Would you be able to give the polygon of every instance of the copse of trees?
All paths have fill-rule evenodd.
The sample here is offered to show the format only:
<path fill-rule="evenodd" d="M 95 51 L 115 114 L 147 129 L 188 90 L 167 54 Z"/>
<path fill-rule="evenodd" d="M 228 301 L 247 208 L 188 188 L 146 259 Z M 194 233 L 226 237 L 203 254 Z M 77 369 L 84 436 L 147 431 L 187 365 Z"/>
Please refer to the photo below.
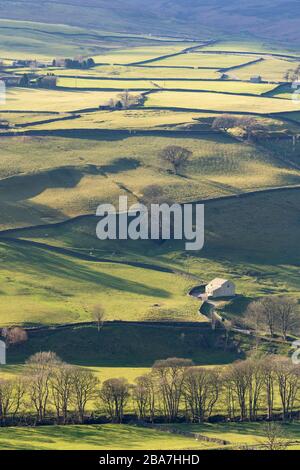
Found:
<path fill-rule="evenodd" d="M 71 69 L 88 69 L 96 65 L 93 58 L 83 59 L 74 59 L 66 58 L 64 61 L 65 67 Z M 54 58 L 52 66 L 56 66 L 56 61 Z"/>
<path fill-rule="evenodd" d="M 34 423 L 52 423 L 67 424 L 71 422 L 84 423 L 90 418 L 118 423 L 122 423 L 128 411 L 135 410 L 136 419 L 151 423 L 163 420 L 170 423 L 178 421 L 201 423 L 219 414 L 225 420 L 255 421 L 264 417 L 270 421 L 280 418 L 284 420 L 293 419 L 300 410 L 300 366 L 293 364 L 290 359 L 276 356 L 254 357 L 220 368 L 209 368 L 194 366 L 189 359 L 173 358 L 156 361 L 149 373 L 139 377 L 131 384 L 124 378 L 113 378 L 105 380 L 102 384 L 90 370 L 64 363 L 53 352 L 42 352 L 34 355 L 27 361 L 23 376 L 16 379 L 0 379 L 0 425 L 27 423 L 34 412 Z"/>
<path fill-rule="evenodd" d="M 296 331 L 299 326 L 299 307 L 296 299 L 285 296 L 280 296 L 276 297 L 272 296 L 273 297 L 265 297 L 253 302 L 248 306 L 245 317 L 245 323 L 257 333 L 263 332 L 269 334 L 272 338 L 277 334 L 281 335 L 282 339 L 286 340 L 288 335 Z"/>
<path fill-rule="evenodd" d="M 249 141 L 254 137 L 256 132 L 259 131 L 261 133 L 266 130 L 265 126 L 255 118 L 251 116 L 239 116 L 241 117 L 225 114 L 220 116 L 219 116 L 214 119 L 212 125 L 212 129 L 220 131 L 227 132 L 231 129 L 238 128 L 244 131 L 245 138 Z"/>

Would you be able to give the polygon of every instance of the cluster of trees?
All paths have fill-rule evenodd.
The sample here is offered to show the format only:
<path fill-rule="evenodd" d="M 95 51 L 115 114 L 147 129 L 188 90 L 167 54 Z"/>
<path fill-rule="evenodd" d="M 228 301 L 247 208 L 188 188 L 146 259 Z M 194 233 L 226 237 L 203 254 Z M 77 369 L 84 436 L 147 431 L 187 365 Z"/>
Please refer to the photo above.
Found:
<path fill-rule="evenodd" d="M 289 69 L 284 75 L 284 79 L 288 82 L 293 82 L 299 80 L 300 74 L 300 65 L 298 65 L 296 69 Z"/>
<path fill-rule="evenodd" d="M 248 306 L 245 317 L 245 323 L 257 333 L 266 333 L 273 337 L 279 335 L 286 341 L 289 333 L 290 334 L 295 331 L 299 326 L 299 309 L 298 302 L 296 299 L 285 296 L 279 296 L 277 297 L 272 296 L 268 297 L 265 297 L 253 302 Z"/>
<path fill-rule="evenodd" d="M 119 94 L 113 100 L 113 98 L 109 100 L 108 105 L 111 109 L 117 109 L 122 110 L 122 109 L 126 110 L 136 106 L 140 104 L 142 100 L 142 95 L 131 93 L 127 90 L 125 90 L 125 91 Z"/>
<path fill-rule="evenodd" d="M 255 421 L 260 413 L 272 420 L 279 407 L 283 419 L 291 419 L 299 404 L 300 380 L 300 366 L 296 366 L 288 359 L 273 356 L 237 362 L 223 368 L 213 368 L 195 367 L 189 359 L 172 358 L 155 362 L 149 374 L 138 377 L 132 385 L 125 378 L 115 378 L 106 380 L 101 384 L 96 376 L 89 370 L 63 363 L 53 352 L 42 352 L 34 355 L 27 362 L 23 378 L 0 380 L 0 421 L 4 425 L 8 418 L 25 417 L 29 410 L 34 410 L 37 422 L 42 422 L 47 418 L 62 424 L 76 421 L 82 424 L 91 413 L 90 409 L 94 409 L 92 416 L 106 416 L 111 422 L 121 423 L 127 410 L 134 411 L 138 419 L 152 422 L 156 419 L 163 419 L 168 422 L 174 422 L 179 418 L 191 422 L 202 422 L 211 417 L 214 412 L 228 418 Z"/>
<path fill-rule="evenodd" d="M 0 335 L 5 341 L 7 346 L 15 344 L 19 344 L 27 341 L 28 337 L 26 330 L 20 327 L 11 327 L 9 328 L 3 328 L 1 331 L 1 335 Z"/>
<path fill-rule="evenodd" d="M 246 139 L 250 141 L 254 136 L 257 131 L 263 132 L 264 128 L 260 122 L 255 118 L 251 116 L 244 116 L 238 117 L 233 115 L 227 114 L 223 114 L 214 119 L 212 124 L 212 128 L 216 130 L 220 130 L 226 132 L 227 132 L 231 129 L 236 128 L 242 129 L 244 131 Z"/>
<path fill-rule="evenodd" d="M 66 68 L 73 69 L 88 69 L 94 66 L 95 66 L 95 62 L 93 58 L 83 59 L 73 59 L 68 58 L 64 59 L 64 64 Z M 55 58 L 52 63 L 53 67 L 57 66 L 57 62 Z"/>

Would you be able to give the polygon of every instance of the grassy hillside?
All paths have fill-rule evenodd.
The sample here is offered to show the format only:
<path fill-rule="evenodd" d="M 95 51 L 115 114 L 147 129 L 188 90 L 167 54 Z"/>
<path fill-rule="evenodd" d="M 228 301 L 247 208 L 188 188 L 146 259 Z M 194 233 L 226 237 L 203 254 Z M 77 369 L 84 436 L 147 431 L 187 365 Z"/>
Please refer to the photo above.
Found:
<path fill-rule="evenodd" d="M 220 0 L 216 0 L 212 2 L 188 0 L 175 0 L 172 4 L 172 11 L 167 0 L 154 0 L 146 5 L 138 0 L 126 0 L 126 11 L 123 2 L 119 0 L 115 0 L 108 5 L 105 0 L 88 0 L 83 3 L 78 0 L 71 0 L 67 2 L 55 2 L 48 0 L 41 5 L 37 0 L 21 1 L 0 2 L 1 17 L 8 18 L 57 23 L 67 22 L 72 25 L 85 26 L 108 30 L 166 34 L 173 35 L 183 34 L 199 36 L 199 30 L 202 35 L 221 36 L 225 34 L 245 36 L 251 34 L 257 37 L 286 42 L 294 40 L 296 44 L 300 40 L 298 30 L 297 17 L 299 13 L 299 6 L 296 1 L 290 0 L 288 4 L 282 0 L 266 1 L 262 4 L 256 0 L 244 2 L 233 0 L 225 4 Z"/>
<path fill-rule="evenodd" d="M 2 228 L 19 227 L 60 221 L 78 215 L 94 213 L 98 205 L 103 202 L 116 202 L 118 195 L 127 194 L 132 202 L 141 195 L 146 187 L 154 182 L 164 188 L 169 197 L 179 202 L 190 201 L 238 193 L 255 189 L 299 183 L 299 171 L 255 147 L 240 143 L 228 136 L 186 132 L 165 132 L 160 130 L 152 133 L 104 132 L 76 131 L 70 130 L 70 137 L 24 137 L 2 138 L 2 157 L 0 165 L 0 192 L 2 200 Z M 160 162 L 159 153 L 164 147 L 175 143 L 186 147 L 194 152 L 193 157 L 185 170 L 185 178 L 173 175 Z M 79 129 L 89 128 L 92 121 L 97 127 L 97 119 L 109 124 L 107 120 L 109 113 L 90 115 L 83 122 L 79 121 Z M 115 128 L 128 126 L 127 112 L 111 113 Z M 148 126 L 147 113 L 142 111 L 138 113 L 131 112 L 133 129 L 137 120 L 141 119 Z M 63 123 L 58 121 L 50 124 L 63 135 Z M 155 114 L 158 124 L 166 119 L 168 115 L 163 112 Z M 182 114 L 178 120 L 184 119 Z M 30 153 L 30 159 L 26 158 Z"/>
<path fill-rule="evenodd" d="M 117 368 L 115 372 L 108 369 L 96 371 L 102 380 L 108 377 L 125 376 L 132 381 L 135 376 L 143 374 L 140 368 L 151 367 L 156 360 L 176 356 L 190 358 L 197 364 L 202 365 L 227 364 L 238 358 L 243 357 L 242 353 L 238 354 L 236 350 L 232 345 L 225 348 L 225 339 L 222 331 L 216 333 L 211 330 L 209 325 L 184 325 L 160 324 L 106 323 L 99 334 L 95 326 L 78 326 L 54 330 L 48 329 L 29 333 L 29 341 L 25 343 L 11 347 L 8 351 L 8 363 L 16 365 L 25 362 L 28 357 L 44 348 L 54 351 L 64 360 L 70 363 L 86 366 L 91 366 L 99 368 Z M 138 368 L 132 372 L 130 368 Z M 17 370 L 14 365 L 12 370 Z"/>

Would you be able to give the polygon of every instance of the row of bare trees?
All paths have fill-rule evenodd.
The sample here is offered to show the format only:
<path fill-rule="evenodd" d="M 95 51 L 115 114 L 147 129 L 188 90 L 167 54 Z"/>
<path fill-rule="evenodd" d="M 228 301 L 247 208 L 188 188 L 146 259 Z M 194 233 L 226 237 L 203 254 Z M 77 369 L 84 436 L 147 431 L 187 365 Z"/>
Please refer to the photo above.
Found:
<path fill-rule="evenodd" d="M 63 363 L 53 352 L 42 352 L 34 355 L 27 362 L 23 376 L 16 379 L 0 379 L 0 421 L 4 426 L 9 420 L 16 420 L 34 412 L 36 422 L 43 422 L 47 418 L 62 424 L 73 422 L 83 423 L 87 417 L 92 415 L 106 418 L 113 422 L 121 423 L 126 413 L 134 413 L 139 420 L 152 422 L 156 419 L 163 419 L 170 423 L 182 418 L 189 422 L 202 422 L 210 418 L 214 412 L 230 420 L 255 421 L 261 415 L 271 420 L 281 415 L 282 419 L 291 419 L 299 410 L 300 388 L 300 366 L 294 365 L 290 359 L 273 356 L 254 358 L 237 362 L 222 368 L 195 367 L 189 359 L 172 358 L 157 361 L 148 374 L 138 377 L 132 385 L 125 378 L 114 378 L 106 380 L 101 384 L 93 372 L 87 369 Z"/>

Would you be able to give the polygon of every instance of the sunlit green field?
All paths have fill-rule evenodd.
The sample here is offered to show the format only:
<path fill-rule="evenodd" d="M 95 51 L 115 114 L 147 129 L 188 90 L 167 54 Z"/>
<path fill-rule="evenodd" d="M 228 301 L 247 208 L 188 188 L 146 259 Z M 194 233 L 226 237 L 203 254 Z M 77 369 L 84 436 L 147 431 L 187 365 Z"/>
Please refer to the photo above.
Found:
<path fill-rule="evenodd" d="M 71 137 L 19 137 L 2 139 L 2 159 L 0 165 L 0 173 L 3 179 L 0 183 L 0 192 L 2 200 L 2 216 L 0 224 L 4 228 L 20 227 L 37 224 L 58 222 L 78 215 L 95 213 L 97 206 L 103 202 L 117 203 L 119 195 L 129 194 L 129 202 L 135 202 L 142 195 L 146 187 L 155 184 L 160 185 L 171 199 L 178 202 L 199 200 L 275 186 L 299 184 L 299 169 L 289 167 L 275 158 L 252 146 L 239 143 L 230 137 L 203 133 L 193 134 L 186 131 L 181 134 L 169 134 L 159 130 L 154 134 L 137 135 L 133 132 L 116 132 L 111 135 L 103 133 L 89 135 L 88 129 L 97 125 L 97 121 L 93 121 L 95 115 L 91 113 L 92 126 L 88 120 L 78 120 L 78 129 L 83 129 L 80 134 L 71 131 Z M 159 154 L 162 149 L 175 142 L 179 145 L 183 145 L 193 151 L 193 156 L 184 170 L 185 178 L 172 174 L 160 161 Z M 117 120 L 111 123 L 114 128 L 125 126 L 127 121 L 126 112 L 112 113 Z M 132 128 L 136 119 L 141 121 L 140 125 L 147 122 L 147 114 L 135 116 L 132 110 Z M 165 119 L 163 114 L 152 117 L 156 123 Z M 60 121 L 51 124 L 54 130 L 60 128 Z M 107 113 L 97 118 L 106 123 Z M 64 122 L 72 125 L 73 120 Z M 30 159 L 25 157 L 30 151 Z"/>
<path fill-rule="evenodd" d="M 259 446 L 263 444 L 265 440 L 261 423 L 240 423 L 212 424 L 206 423 L 204 424 L 192 424 L 172 425 L 171 428 L 198 433 L 208 437 L 223 439 L 229 442 L 233 445 L 239 446 L 244 445 Z M 291 448 L 295 447 L 295 441 L 298 441 L 298 448 L 300 444 L 300 427 L 299 423 L 295 422 L 294 423 L 281 425 L 284 437 L 288 442 L 291 441 Z"/>
<path fill-rule="evenodd" d="M 158 91 L 160 92 L 149 95 L 145 105 L 151 107 L 174 108 L 183 108 L 196 110 L 197 109 L 202 110 L 206 109 L 212 111 L 221 111 L 225 113 L 226 111 L 235 112 L 244 112 L 260 114 L 276 113 L 291 111 L 296 111 L 300 109 L 300 101 L 298 105 L 289 100 L 281 101 L 274 98 L 268 98 L 239 95 L 232 96 L 220 93 L 219 94 L 209 93 L 178 92 L 166 91 Z"/>
<path fill-rule="evenodd" d="M 116 97 L 116 93 L 111 92 L 83 91 L 71 91 L 49 90 L 18 88 L 11 88 L 7 90 L 6 101 L 4 106 L 5 110 L 13 111 L 17 110 L 22 111 L 44 111 L 67 112 L 74 111 L 86 108 L 95 108 L 108 103 L 110 99 Z"/>
<path fill-rule="evenodd" d="M 111 425 L 88 426 L 58 426 L 30 428 L 9 428 L 0 430 L 0 450 L 7 450 L 106 450 L 170 450 L 193 449 L 205 450 L 216 447 L 214 443 L 200 442 L 193 438 L 189 438 L 170 434 L 154 430 L 125 425 Z"/>
<path fill-rule="evenodd" d="M 166 55 L 181 52 L 185 48 L 191 45 L 187 43 L 181 43 L 183 44 L 166 45 L 162 45 L 150 47 L 144 47 L 128 49 L 124 49 L 97 56 L 93 56 L 93 58 L 96 63 L 117 64 L 131 64 L 153 59 Z"/>
<path fill-rule="evenodd" d="M 107 320 L 157 320 L 161 319 L 194 320 L 202 320 L 197 311 L 197 302 L 187 296 L 191 281 L 183 276 L 175 274 L 111 263 L 93 263 L 67 256 L 56 254 L 32 247 L 16 247 L 1 243 L 1 258 L 5 263 L 1 270 L 1 276 L 4 288 L 1 294 L 1 303 L 3 310 L 1 317 L 2 324 L 31 323 L 56 323 L 90 321 L 92 313 L 85 311 L 85 306 L 100 303 L 105 307 L 107 314 Z"/>
<path fill-rule="evenodd" d="M 217 69 L 208 69 L 178 68 L 159 67 L 160 62 L 155 62 L 144 66 L 126 66 L 106 65 L 96 66 L 91 69 L 79 71 L 80 70 L 64 69 L 50 69 L 55 74 L 61 76 L 68 76 L 73 77 L 80 76 L 84 76 L 90 79 L 97 79 L 97 77 L 113 78 L 128 79 L 136 79 L 143 80 L 148 79 L 152 80 L 161 79 L 161 80 L 168 79 L 194 79 L 198 80 L 205 79 L 211 79 L 216 80 L 220 78 L 220 74 Z"/>
<path fill-rule="evenodd" d="M 233 72 L 240 79 L 245 80 L 249 80 L 252 76 L 256 75 L 260 75 L 264 81 L 279 82 L 286 82 L 285 75 L 288 70 L 295 70 L 298 64 L 298 63 L 294 61 L 281 59 L 271 58 L 267 58 L 261 62 L 251 65 L 242 68 Z"/>
<path fill-rule="evenodd" d="M 206 54 L 196 53 L 189 53 L 185 54 L 163 59 L 158 62 L 152 63 L 161 66 L 168 66 L 191 67 L 208 67 L 218 69 L 226 68 L 241 65 L 250 62 L 251 60 L 255 60 L 256 56 L 243 56 L 226 54 L 220 55 L 205 53 Z"/>
<path fill-rule="evenodd" d="M 243 82 L 233 81 L 228 82 L 224 81 L 178 81 L 174 80 L 170 81 L 153 80 L 149 81 L 137 80 L 128 81 L 122 80 L 96 80 L 75 78 L 64 78 L 60 77 L 58 80 L 58 86 L 68 88 L 93 88 L 130 90 L 163 89 L 197 90 L 223 92 L 241 94 L 246 93 L 259 95 L 271 91 L 274 87 L 274 85 L 264 84 L 255 84 Z"/>

